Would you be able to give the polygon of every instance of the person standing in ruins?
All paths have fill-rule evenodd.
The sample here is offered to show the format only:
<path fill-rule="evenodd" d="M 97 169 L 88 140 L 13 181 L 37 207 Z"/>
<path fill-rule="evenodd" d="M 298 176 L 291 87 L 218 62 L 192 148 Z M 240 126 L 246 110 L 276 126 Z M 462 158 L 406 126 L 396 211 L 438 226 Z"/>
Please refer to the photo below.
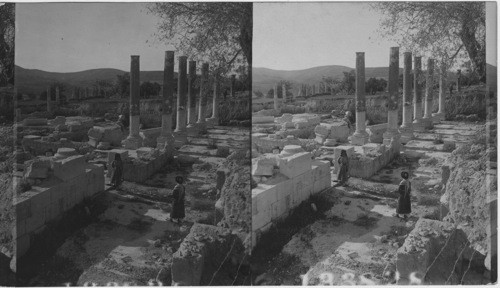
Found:
<path fill-rule="evenodd" d="M 174 223 L 174 219 L 177 219 L 177 223 L 180 224 L 182 219 L 185 217 L 185 187 L 183 184 L 184 180 L 182 176 L 178 176 L 174 178 L 177 183 L 173 190 L 172 197 L 173 201 L 172 210 L 170 216 L 170 221 Z"/>
<path fill-rule="evenodd" d="M 124 133 L 126 132 L 125 120 L 125 116 L 124 115 L 120 115 L 116 123 L 119 127 L 120 125 L 121 132 Z"/>
<path fill-rule="evenodd" d="M 112 175 L 111 182 L 113 188 L 116 189 L 121 185 L 123 173 L 123 163 L 120 154 L 116 153 L 115 156 L 114 160 L 111 165 L 114 170 Z"/>
<path fill-rule="evenodd" d="M 337 182 L 338 180 L 339 185 L 346 185 L 347 182 L 349 177 L 349 160 L 347 156 L 346 150 L 342 150 L 340 156 L 337 161 L 340 165 L 338 173 Z"/>
<path fill-rule="evenodd" d="M 356 128 L 353 125 L 352 113 L 350 111 L 346 111 L 344 118 L 342 119 L 347 125 L 350 131 L 350 133 L 352 132 L 353 128 Z"/>
<path fill-rule="evenodd" d="M 411 184 L 409 180 L 408 181 L 409 176 L 408 172 L 403 171 L 401 174 L 402 180 L 399 185 L 398 191 L 399 195 L 398 200 L 398 205 L 396 211 L 396 217 L 399 218 L 399 214 L 403 214 L 405 221 L 408 217 L 408 213 L 409 215 L 411 212 L 411 201 L 410 197 L 411 189 Z"/>

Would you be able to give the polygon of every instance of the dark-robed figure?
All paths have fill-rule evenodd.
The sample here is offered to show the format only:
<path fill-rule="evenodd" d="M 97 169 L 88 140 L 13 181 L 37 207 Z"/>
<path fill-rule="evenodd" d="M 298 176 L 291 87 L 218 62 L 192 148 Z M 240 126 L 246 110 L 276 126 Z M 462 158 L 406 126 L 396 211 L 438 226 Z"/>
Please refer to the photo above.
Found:
<path fill-rule="evenodd" d="M 349 160 L 347 156 L 346 150 L 342 150 L 340 156 L 337 161 L 340 166 L 339 168 L 337 180 L 340 185 L 344 185 L 347 183 L 349 176 Z"/>
<path fill-rule="evenodd" d="M 178 176 L 174 179 L 177 183 L 178 184 L 174 187 L 173 192 L 171 197 L 173 201 L 171 214 L 170 215 L 170 222 L 175 222 L 172 220 L 177 219 L 177 223 L 180 223 L 183 218 L 185 217 L 185 187 L 183 184 L 184 180 L 182 176 Z"/>
<path fill-rule="evenodd" d="M 407 219 L 407 215 L 411 213 L 411 202 L 410 198 L 411 190 L 411 184 L 409 180 L 408 181 L 409 176 L 409 172 L 402 172 L 400 176 L 404 179 L 400 182 L 398 190 L 399 197 L 398 198 L 398 205 L 396 211 L 396 217 L 399 217 L 399 213 L 404 215 L 404 219 Z"/>
<path fill-rule="evenodd" d="M 116 153 L 115 158 L 111 165 L 114 170 L 113 171 L 111 179 L 111 183 L 113 187 L 113 188 L 117 188 L 121 185 L 122 181 L 123 173 L 123 163 L 120 154 Z"/>

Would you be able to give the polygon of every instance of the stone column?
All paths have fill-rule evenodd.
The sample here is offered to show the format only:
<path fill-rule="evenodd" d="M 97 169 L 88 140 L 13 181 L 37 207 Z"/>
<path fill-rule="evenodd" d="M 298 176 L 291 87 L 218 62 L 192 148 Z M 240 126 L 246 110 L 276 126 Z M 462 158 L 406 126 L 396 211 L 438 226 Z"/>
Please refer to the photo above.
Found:
<path fill-rule="evenodd" d="M 47 107 L 47 112 L 51 113 L 52 112 L 51 97 L 51 90 L 49 86 L 47 89 L 47 95 L 46 99 Z"/>
<path fill-rule="evenodd" d="M 179 141 L 183 146 L 187 141 L 186 125 L 187 119 L 187 114 L 186 107 L 187 101 L 186 97 L 187 79 L 187 56 L 179 56 L 178 70 L 177 103 L 176 128 L 174 131 L 174 135 L 176 138 L 176 142 Z"/>
<path fill-rule="evenodd" d="M 286 86 L 283 82 L 282 87 L 282 98 L 284 103 L 287 103 L 288 102 L 287 95 Z"/>
<path fill-rule="evenodd" d="M 273 91 L 274 93 L 274 110 L 278 110 L 279 109 L 278 98 L 278 84 L 275 83 Z"/>
<path fill-rule="evenodd" d="M 401 137 L 401 143 L 405 144 L 414 138 L 412 121 L 413 117 L 412 112 L 412 80 L 411 76 L 412 64 L 412 52 L 404 52 L 404 63 L 403 86 L 403 113 L 402 126 L 400 127 Z"/>
<path fill-rule="evenodd" d="M 365 65 L 364 52 L 356 52 L 356 73 L 355 77 L 356 85 L 355 95 L 356 103 L 355 105 L 356 109 L 356 130 L 354 134 L 350 137 L 350 143 L 354 145 L 363 145 L 368 143 L 368 134 L 366 131 L 366 107 L 365 84 Z"/>
<path fill-rule="evenodd" d="M 217 71 L 214 76 L 213 91 L 212 115 L 211 118 L 206 119 L 207 123 L 211 125 L 209 126 L 212 127 L 219 124 L 218 119 L 219 115 L 218 110 L 219 104 L 220 84 L 220 79 Z"/>
<path fill-rule="evenodd" d="M 15 122 L 20 122 L 22 117 L 22 112 L 20 108 L 16 108 L 15 113 Z"/>
<path fill-rule="evenodd" d="M 423 111 L 422 102 L 423 78 L 421 67 L 421 57 L 415 57 L 414 60 L 415 64 L 414 71 L 414 96 L 413 100 L 414 106 L 414 114 L 413 129 L 416 131 L 421 131 L 424 127 L 422 119 L 422 115 Z"/>
<path fill-rule="evenodd" d="M 164 61 L 164 68 L 162 96 L 162 105 L 161 109 L 162 113 L 162 122 L 160 135 L 157 139 L 157 146 L 161 149 L 165 148 L 166 150 L 173 151 L 174 143 L 174 138 L 172 134 L 172 107 L 174 88 L 175 83 L 174 80 L 174 51 L 166 51 Z"/>
<path fill-rule="evenodd" d="M 439 108 L 437 113 L 432 114 L 434 123 L 438 123 L 445 120 L 445 103 L 447 88 L 447 72 L 446 65 L 443 60 L 440 66 L 439 83 L 439 97 L 438 101 Z"/>
<path fill-rule="evenodd" d="M 60 103 L 60 92 L 59 87 L 56 87 L 56 105 L 59 105 Z"/>
<path fill-rule="evenodd" d="M 133 54 L 131 57 L 130 82 L 130 102 L 129 106 L 130 116 L 129 131 L 129 135 L 123 142 L 124 148 L 129 149 L 139 149 L 142 145 L 142 139 L 139 134 L 140 130 L 140 67 L 139 56 Z"/>
<path fill-rule="evenodd" d="M 70 100 L 74 100 L 75 98 L 75 88 L 72 89 L 72 93 L 70 99 Z"/>
<path fill-rule="evenodd" d="M 199 109 L 197 125 L 199 130 L 202 131 L 206 131 L 206 124 L 205 113 L 207 104 L 208 82 L 208 78 L 209 64 L 207 63 L 203 63 L 202 67 L 200 83 L 200 92 Z"/>
<path fill-rule="evenodd" d="M 316 93 L 316 87 L 314 83 L 312 86 L 312 95 L 315 95 Z"/>
<path fill-rule="evenodd" d="M 390 52 L 390 63 L 389 67 L 388 88 L 388 93 L 389 95 L 387 100 L 388 114 L 388 124 L 387 131 L 383 134 L 384 144 L 386 145 L 390 145 L 391 141 L 395 141 L 397 146 L 397 151 L 399 151 L 399 145 L 400 135 L 398 129 L 398 117 L 399 79 L 399 47 L 391 47 Z"/>
<path fill-rule="evenodd" d="M 188 124 L 187 128 L 192 128 L 196 126 L 196 95 L 195 91 L 196 71 L 196 61 L 189 61 L 189 66 L 188 89 Z"/>
<path fill-rule="evenodd" d="M 432 59 L 428 59 L 427 70 L 426 85 L 426 89 L 424 109 L 424 115 L 422 120 L 423 120 L 424 127 L 429 129 L 433 127 L 432 118 L 431 112 L 432 114 L 433 94 L 433 84 L 434 64 L 434 60 Z"/>
<path fill-rule="evenodd" d="M 231 83 L 230 90 L 232 99 L 233 98 L 235 98 L 235 76 L 237 75 L 231 75 Z"/>
<path fill-rule="evenodd" d="M 461 71 L 459 68 L 457 71 L 457 84 L 456 82 L 457 90 L 456 88 L 457 92 L 461 92 L 461 83 L 460 85 L 461 81 L 460 83 L 461 77 Z"/>

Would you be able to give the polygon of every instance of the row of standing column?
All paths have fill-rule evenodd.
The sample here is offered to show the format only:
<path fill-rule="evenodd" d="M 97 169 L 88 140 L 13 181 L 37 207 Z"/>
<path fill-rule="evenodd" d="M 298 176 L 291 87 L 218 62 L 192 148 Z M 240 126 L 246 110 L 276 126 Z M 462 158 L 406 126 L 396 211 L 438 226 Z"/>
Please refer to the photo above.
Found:
<path fill-rule="evenodd" d="M 422 98 L 423 83 L 421 57 L 414 57 L 414 76 L 413 80 L 411 75 L 412 67 L 412 56 L 411 52 L 404 52 L 403 96 L 402 103 L 403 110 L 402 125 L 398 128 L 399 96 L 399 47 L 392 47 L 390 51 L 390 59 L 388 83 L 388 97 L 387 101 L 388 115 L 387 131 L 383 134 L 384 144 L 388 145 L 393 141 L 405 143 L 414 138 L 413 131 L 432 127 L 434 121 L 444 120 L 445 110 L 446 80 L 446 66 L 442 64 L 440 73 L 439 108 L 438 113 L 432 114 L 433 99 L 434 59 L 428 59 L 427 65 L 425 101 Z M 356 52 L 356 92 L 355 96 L 356 106 L 356 131 L 351 137 L 351 144 L 356 145 L 363 145 L 369 142 L 365 124 L 366 116 L 365 73 L 365 67 L 364 52 Z M 414 88 L 412 95 L 412 79 Z"/>
<path fill-rule="evenodd" d="M 206 120 L 205 113 L 207 106 L 208 76 L 209 67 L 208 63 L 203 63 L 202 68 L 200 86 L 200 90 L 198 117 L 196 122 L 196 99 L 195 92 L 196 70 L 196 61 L 189 61 L 189 78 L 187 68 L 187 56 L 180 56 L 179 60 L 177 89 L 176 126 L 174 131 L 172 131 L 173 98 L 175 81 L 174 78 L 174 51 L 166 51 L 165 55 L 162 103 L 162 120 L 160 136 L 157 139 L 158 146 L 162 148 L 167 147 L 174 147 L 175 141 L 186 143 L 187 139 L 188 130 L 194 129 L 198 132 L 206 129 Z M 139 119 L 140 115 L 139 102 L 140 98 L 139 91 L 140 79 L 139 56 L 131 56 L 130 85 L 130 132 L 128 137 L 124 141 L 124 147 L 128 149 L 136 149 L 142 146 L 141 138 L 139 135 Z M 215 81 L 212 117 L 208 119 L 218 119 L 218 86 L 217 81 Z"/>

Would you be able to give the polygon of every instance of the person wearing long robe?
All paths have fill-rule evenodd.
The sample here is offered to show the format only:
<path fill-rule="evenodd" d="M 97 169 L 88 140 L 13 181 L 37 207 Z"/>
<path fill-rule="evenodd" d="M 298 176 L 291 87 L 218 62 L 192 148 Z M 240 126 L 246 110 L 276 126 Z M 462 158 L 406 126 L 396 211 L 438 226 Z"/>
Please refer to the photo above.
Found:
<path fill-rule="evenodd" d="M 173 202 L 172 203 L 172 210 L 170 216 L 170 221 L 173 222 L 176 218 L 178 223 L 180 224 L 181 220 L 185 217 L 185 187 L 183 184 L 184 180 L 182 176 L 178 176 L 174 179 L 177 183 L 173 190 L 172 197 Z"/>
<path fill-rule="evenodd" d="M 116 123 L 120 128 L 121 132 L 124 133 L 126 132 L 126 122 L 125 117 L 124 115 L 120 115 L 119 118 Z"/>
<path fill-rule="evenodd" d="M 112 177 L 111 178 L 111 183 L 114 189 L 118 188 L 121 184 L 123 175 L 123 162 L 122 162 L 120 154 L 116 153 L 115 158 L 111 165 L 113 169 Z"/>
<path fill-rule="evenodd" d="M 350 132 L 354 129 L 352 115 L 350 111 L 347 111 L 345 114 L 344 118 L 341 120 L 346 123 L 348 127 Z"/>
<path fill-rule="evenodd" d="M 411 212 L 411 198 L 410 200 L 411 192 L 411 183 L 408 179 L 409 177 L 409 173 L 407 172 L 402 172 L 400 176 L 404 179 L 400 182 L 398 190 L 399 197 L 398 198 L 398 205 L 396 211 L 396 217 L 400 218 L 399 217 L 399 214 L 403 214 L 405 220 Z"/>
<path fill-rule="evenodd" d="M 340 156 L 337 161 L 340 166 L 339 168 L 337 180 L 340 185 L 345 185 L 348 180 L 349 176 L 349 160 L 347 156 L 346 150 L 342 150 Z"/>

